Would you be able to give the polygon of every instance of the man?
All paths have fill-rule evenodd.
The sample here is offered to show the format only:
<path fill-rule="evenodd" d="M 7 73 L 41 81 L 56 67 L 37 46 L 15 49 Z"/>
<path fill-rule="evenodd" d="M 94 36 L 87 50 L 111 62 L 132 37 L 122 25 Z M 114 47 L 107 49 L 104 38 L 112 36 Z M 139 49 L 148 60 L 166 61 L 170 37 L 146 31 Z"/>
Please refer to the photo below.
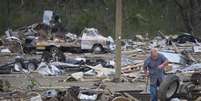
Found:
<path fill-rule="evenodd" d="M 147 78 L 148 74 L 150 77 L 150 89 L 151 101 L 157 101 L 157 88 L 160 84 L 162 81 L 164 77 L 164 68 L 168 63 L 168 62 L 167 58 L 163 55 L 157 52 L 159 51 L 155 48 L 153 48 L 152 50 L 151 48 L 151 53 L 149 54 L 151 54 L 144 62 L 144 71 Z"/>

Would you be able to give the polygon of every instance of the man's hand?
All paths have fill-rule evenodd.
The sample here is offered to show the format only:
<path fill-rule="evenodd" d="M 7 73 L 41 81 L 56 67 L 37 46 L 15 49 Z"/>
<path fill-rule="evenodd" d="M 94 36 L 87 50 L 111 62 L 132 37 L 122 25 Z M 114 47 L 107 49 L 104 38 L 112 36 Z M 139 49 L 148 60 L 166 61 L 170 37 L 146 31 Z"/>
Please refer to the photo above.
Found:
<path fill-rule="evenodd" d="M 165 68 L 165 66 L 167 66 L 169 62 L 167 59 L 166 61 L 162 63 L 162 64 L 157 67 L 161 69 Z"/>
<path fill-rule="evenodd" d="M 164 64 L 162 64 L 158 66 L 159 69 L 163 69 L 164 68 Z"/>

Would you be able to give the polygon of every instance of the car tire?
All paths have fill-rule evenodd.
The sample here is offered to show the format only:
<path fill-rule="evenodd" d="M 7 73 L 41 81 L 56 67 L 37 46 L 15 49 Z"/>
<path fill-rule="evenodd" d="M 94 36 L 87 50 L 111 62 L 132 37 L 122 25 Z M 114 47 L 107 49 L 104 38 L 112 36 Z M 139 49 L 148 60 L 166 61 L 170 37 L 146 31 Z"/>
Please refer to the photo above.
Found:
<path fill-rule="evenodd" d="M 32 72 L 36 70 L 38 66 L 38 61 L 34 59 L 32 60 L 30 60 L 27 64 L 27 70 L 30 72 Z"/>
<path fill-rule="evenodd" d="M 50 47 L 50 53 L 55 54 L 57 54 L 59 52 L 59 48 L 54 46 Z"/>
<path fill-rule="evenodd" d="M 178 76 L 174 75 L 171 75 L 167 77 L 166 76 L 165 81 L 164 79 L 160 86 L 158 92 L 158 97 L 160 100 L 161 101 L 169 101 L 173 96 L 174 95 L 175 95 L 178 89 L 180 84 L 179 85 L 179 81 L 180 81 Z"/>
<path fill-rule="evenodd" d="M 92 49 L 92 53 L 99 54 L 103 53 L 103 47 L 100 45 L 94 45 Z"/>

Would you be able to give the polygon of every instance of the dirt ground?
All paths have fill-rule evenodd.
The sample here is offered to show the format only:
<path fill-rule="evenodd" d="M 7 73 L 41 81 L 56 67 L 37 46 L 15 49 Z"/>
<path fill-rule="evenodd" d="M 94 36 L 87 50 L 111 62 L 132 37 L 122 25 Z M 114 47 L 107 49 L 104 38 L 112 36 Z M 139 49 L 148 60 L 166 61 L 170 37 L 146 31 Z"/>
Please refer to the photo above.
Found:
<path fill-rule="evenodd" d="M 65 80 L 67 76 L 63 75 L 64 76 L 44 76 L 36 74 L 33 74 L 34 79 L 40 84 L 39 89 L 46 89 L 50 88 L 54 89 L 59 89 L 68 88 L 72 86 L 79 86 L 83 88 L 89 88 L 93 87 L 94 83 L 96 83 L 96 81 L 78 81 L 66 82 L 62 81 Z M 29 81 L 28 81 L 29 79 L 23 74 L 2 74 L 4 75 L 0 75 L 0 79 L 3 79 L 7 80 L 11 83 L 12 89 L 26 89 L 27 85 L 28 87 Z M 107 82 L 105 83 L 104 83 L 107 87 L 108 88 L 112 91 L 130 90 L 144 90 L 145 88 L 145 83 L 143 82 L 132 82 L 134 83 L 124 82 L 117 83 L 115 82 Z"/>

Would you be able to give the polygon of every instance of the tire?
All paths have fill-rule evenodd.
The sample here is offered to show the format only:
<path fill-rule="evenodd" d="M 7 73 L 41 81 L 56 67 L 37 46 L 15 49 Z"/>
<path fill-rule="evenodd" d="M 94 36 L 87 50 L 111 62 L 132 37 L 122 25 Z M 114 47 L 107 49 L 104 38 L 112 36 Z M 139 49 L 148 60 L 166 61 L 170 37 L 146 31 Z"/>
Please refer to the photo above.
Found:
<path fill-rule="evenodd" d="M 58 53 L 59 49 L 58 47 L 53 46 L 51 47 L 50 48 L 50 53 L 54 54 Z"/>
<path fill-rule="evenodd" d="M 50 52 L 52 55 L 52 57 L 54 61 L 65 62 L 66 59 L 64 58 L 66 58 L 63 52 L 57 47 L 54 46 L 50 48 Z"/>
<path fill-rule="evenodd" d="M 27 70 L 30 72 L 32 72 L 36 70 L 38 66 L 38 62 L 39 63 L 37 60 L 33 59 L 34 60 L 30 60 L 27 64 Z"/>
<path fill-rule="evenodd" d="M 180 84 L 179 81 L 180 81 L 178 76 L 174 75 L 171 75 L 165 78 L 165 79 L 161 84 L 158 91 L 158 97 L 160 100 L 161 101 L 169 101 L 173 96 L 174 95 L 175 95 L 178 89 Z"/>
<path fill-rule="evenodd" d="M 94 45 L 92 49 L 92 53 L 99 54 L 103 53 L 103 47 L 100 45 Z"/>

